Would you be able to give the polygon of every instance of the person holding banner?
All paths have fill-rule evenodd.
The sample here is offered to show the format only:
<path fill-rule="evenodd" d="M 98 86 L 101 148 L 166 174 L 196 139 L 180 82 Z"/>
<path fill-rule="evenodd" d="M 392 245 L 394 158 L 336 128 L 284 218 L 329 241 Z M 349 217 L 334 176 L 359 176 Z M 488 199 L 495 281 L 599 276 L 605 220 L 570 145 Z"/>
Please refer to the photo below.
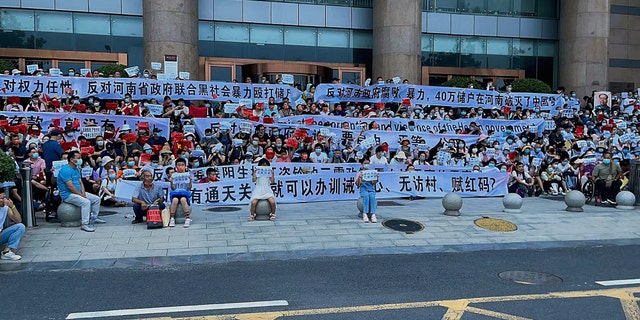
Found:
<path fill-rule="evenodd" d="M 175 216 L 178 204 L 182 206 L 183 211 L 185 215 L 185 220 L 184 227 L 186 228 L 190 227 L 192 220 L 190 217 L 190 201 L 192 185 L 192 176 L 188 173 L 186 159 L 182 158 L 175 159 L 175 167 L 176 173 L 172 174 L 169 178 L 171 188 L 170 197 L 171 201 L 170 210 L 170 216 L 169 227 L 175 227 Z"/>
<path fill-rule="evenodd" d="M 81 154 L 77 151 L 70 151 L 68 155 L 67 165 L 63 166 L 58 174 L 57 179 L 58 188 L 63 202 L 80 207 L 81 211 L 81 230 L 94 233 L 95 229 L 90 222 L 99 223 L 105 223 L 105 221 L 99 218 L 100 208 L 100 198 L 93 194 L 85 192 L 84 186 L 81 181 L 81 174 L 80 169 L 82 166 Z"/>
<path fill-rule="evenodd" d="M 252 193 L 250 209 L 250 214 L 247 221 L 255 221 L 255 212 L 257 204 L 259 200 L 268 200 L 271 208 L 271 213 L 269 219 L 273 221 L 276 219 L 276 207 L 275 196 L 270 184 L 275 183 L 275 172 L 270 163 L 267 159 L 263 158 L 258 161 L 258 166 L 253 168 L 252 180 L 255 184 L 255 187 Z"/>
<path fill-rule="evenodd" d="M 357 174 L 355 183 L 360 191 L 360 195 L 363 199 L 363 222 L 368 223 L 370 220 L 373 224 L 377 222 L 376 213 L 377 204 L 375 187 L 374 187 L 377 182 L 379 175 L 377 171 L 373 170 L 369 170 L 370 160 L 365 158 L 362 162 L 362 168 Z"/>

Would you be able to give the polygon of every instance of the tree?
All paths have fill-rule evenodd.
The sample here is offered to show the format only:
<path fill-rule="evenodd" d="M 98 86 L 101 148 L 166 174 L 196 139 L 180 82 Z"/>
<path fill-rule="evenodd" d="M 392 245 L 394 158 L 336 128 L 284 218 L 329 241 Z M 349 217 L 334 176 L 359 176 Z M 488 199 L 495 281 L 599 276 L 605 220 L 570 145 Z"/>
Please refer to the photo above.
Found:
<path fill-rule="evenodd" d="M 16 164 L 14 160 L 3 152 L 0 152 L 0 182 L 13 182 L 15 178 L 16 170 Z M 7 196 L 8 198 L 8 193 Z"/>
<path fill-rule="evenodd" d="M 103 66 L 98 69 L 97 70 L 105 76 L 107 76 L 115 74 L 115 72 L 120 72 L 123 77 L 127 77 L 125 70 L 127 66 L 120 64 L 108 64 Z"/>
<path fill-rule="evenodd" d="M 449 87 L 467 88 L 469 83 L 469 82 L 473 83 L 474 88 L 477 89 L 481 89 L 482 85 L 477 81 L 471 78 L 467 77 L 454 77 L 444 83 L 443 85 Z"/>
<path fill-rule="evenodd" d="M 0 59 L 0 72 L 7 70 L 11 71 L 13 69 L 17 68 L 17 64 L 13 61 L 2 59 Z"/>
<path fill-rule="evenodd" d="M 515 80 L 511 83 L 513 92 L 522 92 L 543 93 L 551 93 L 552 91 L 551 87 L 542 81 L 541 80 L 528 78 L 529 79 L 519 79 Z"/>

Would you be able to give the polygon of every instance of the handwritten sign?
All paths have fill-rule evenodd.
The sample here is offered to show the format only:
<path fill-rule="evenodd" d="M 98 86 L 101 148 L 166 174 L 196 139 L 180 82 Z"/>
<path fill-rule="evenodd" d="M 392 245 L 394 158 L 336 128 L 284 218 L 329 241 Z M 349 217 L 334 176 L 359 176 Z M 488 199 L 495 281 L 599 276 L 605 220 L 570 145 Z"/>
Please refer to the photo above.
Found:
<path fill-rule="evenodd" d="M 151 69 L 154 70 L 161 70 L 162 68 L 162 63 L 158 62 L 151 62 Z"/>
<path fill-rule="evenodd" d="M 179 78 L 186 80 L 190 80 L 190 73 L 188 72 L 179 72 L 178 75 Z"/>
<path fill-rule="evenodd" d="M 304 99 L 300 98 L 299 98 L 294 102 L 295 104 L 295 106 L 300 105 L 305 105 L 306 103 Z"/>
<path fill-rule="evenodd" d="M 163 113 L 163 105 L 157 104 L 146 104 L 146 106 L 151 114 L 156 115 L 162 115 Z"/>
<path fill-rule="evenodd" d="M 125 68 L 125 71 L 130 77 L 133 76 L 137 75 L 139 72 L 139 67 L 137 66 L 133 66 L 135 67 L 131 67 Z"/>
<path fill-rule="evenodd" d="M 529 127 L 529 131 L 532 133 L 537 133 L 538 131 L 538 127 L 535 125 L 530 125 Z"/>
<path fill-rule="evenodd" d="M 290 74 L 282 74 L 281 81 L 282 79 L 282 83 L 287 84 L 293 84 L 294 82 L 294 76 Z"/>
<path fill-rule="evenodd" d="M 627 123 L 625 122 L 621 122 L 617 124 L 617 127 L 620 129 L 626 129 L 627 127 Z"/>
<path fill-rule="evenodd" d="M 137 171 L 134 169 L 124 169 L 123 172 L 123 177 L 126 178 L 135 178 L 136 176 Z"/>
<path fill-rule="evenodd" d="M 596 158 L 594 157 L 587 157 L 589 158 L 584 158 L 583 161 L 584 164 L 589 164 L 594 163 L 596 162 Z"/>
<path fill-rule="evenodd" d="M 392 77 L 393 83 L 398 84 L 401 82 L 401 78 L 396 76 L 397 77 L 393 77 L 393 79 Z"/>
<path fill-rule="evenodd" d="M 86 137 L 88 139 L 94 139 L 102 134 L 102 127 L 86 126 L 81 128 L 82 136 Z"/>
<path fill-rule="evenodd" d="M 330 132 L 328 128 L 322 128 L 319 130 L 319 134 L 323 136 L 325 136 L 325 137 L 330 135 Z"/>
<path fill-rule="evenodd" d="M 255 167 L 256 171 L 256 176 L 259 177 L 270 177 L 272 174 L 272 168 L 268 166 L 257 166 Z"/>
<path fill-rule="evenodd" d="M 87 68 L 83 68 L 81 69 L 80 70 L 80 74 L 84 77 L 91 77 L 91 69 Z"/>
<path fill-rule="evenodd" d="M 52 163 L 53 173 L 56 178 L 58 173 L 62 167 L 68 163 L 67 160 L 60 160 L 58 161 L 53 161 Z"/>
<path fill-rule="evenodd" d="M 582 149 L 584 149 L 587 145 L 587 141 L 583 140 L 579 140 L 578 142 L 577 140 L 577 146 Z"/>
<path fill-rule="evenodd" d="M 473 157 L 469 158 L 469 165 L 472 166 L 479 165 L 480 163 L 480 159 L 476 157 Z"/>
<path fill-rule="evenodd" d="M 91 176 L 93 172 L 93 169 L 89 166 L 87 167 L 82 168 L 81 173 L 81 174 L 83 178 L 87 178 Z"/>
<path fill-rule="evenodd" d="M 194 149 L 196 150 L 192 150 L 190 155 L 192 156 L 190 157 L 204 157 L 205 155 L 204 150 L 198 149 Z"/>
<path fill-rule="evenodd" d="M 31 74 L 40 68 L 39 67 L 37 64 L 30 64 L 32 65 L 27 65 L 26 67 L 27 69 L 27 73 Z"/>
<path fill-rule="evenodd" d="M 555 121 L 551 120 L 545 120 L 545 130 L 554 130 L 556 128 L 556 124 Z"/>
<path fill-rule="evenodd" d="M 237 103 L 226 103 L 224 106 L 224 113 L 231 114 L 236 113 L 236 111 L 239 107 L 239 104 Z"/>
<path fill-rule="evenodd" d="M 426 152 L 429 151 L 429 146 L 426 144 L 422 143 L 417 145 L 417 150 L 420 151 Z"/>
<path fill-rule="evenodd" d="M 439 151 L 437 155 L 437 159 L 440 164 L 446 163 L 450 161 L 451 159 L 451 154 L 447 151 Z"/>
<path fill-rule="evenodd" d="M 234 146 L 238 147 L 242 145 L 243 144 L 243 140 L 241 139 L 233 139 L 233 141 L 232 141 L 234 145 Z"/>
<path fill-rule="evenodd" d="M 253 129 L 253 124 L 251 123 L 246 122 L 242 122 L 239 124 L 239 128 L 241 132 L 246 133 L 251 133 Z"/>
<path fill-rule="evenodd" d="M 191 176 L 190 173 L 186 172 L 184 173 L 173 173 L 171 177 L 173 178 L 173 183 L 176 184 L 183 184 L 185 185 L 189 183 L 190 181 Z"/>
<path fill-rule="evenodd" d="M 50 68 L 49 71 L 49 75 L 55 77 L 59 77 L 61 76 L 61 72 L 59 68 Z"/>
<path fill-rule="evenodd" d="M 162 81 L 167 81 L 168 79 L 168 75 L 164 73 L 159 73 L 156 75 L 157 79 L 157 80 Z"/>
<path fill-rule="evenodd" d="M 378 172 L 375 170 L 364 170 L 362 173 L 362 177 L 364 181 L 373 181 L 377 180 L 378 176 Z"/>
<path fill-rule="evenodd" d="M 366 150 L 372 147 L 376 144 L 376 141 L 374 137 L 372 136 L 363 140 L 360 144 L 360 146 L 362 150 Z"/>
<path fill-rule="evenodd" d="M 496 152 L 495 148 L 487 148 L 486 150 L 486 154 L 489 156 L 494 156 Z"/>
<path fill-rule="evenodd" d="M 574 110 L 572 109 L 564 109 L 562 112 L 562 116 L 564 117 L 571 118 L 574 116 Z"/>
<path fill-rule="evenodd" d="M 184 125 L 183 127 L 183 131 L 185 134 L 188 133 L 194 133 L 195 135 L 195 125 Z"/>

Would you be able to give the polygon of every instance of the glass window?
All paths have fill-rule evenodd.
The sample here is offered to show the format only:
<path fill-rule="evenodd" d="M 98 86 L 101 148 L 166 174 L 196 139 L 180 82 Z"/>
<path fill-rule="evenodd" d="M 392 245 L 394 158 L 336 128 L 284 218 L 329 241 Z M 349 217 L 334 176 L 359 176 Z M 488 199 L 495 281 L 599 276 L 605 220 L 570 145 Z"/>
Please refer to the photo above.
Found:
<path fill-rule="evenodd" d="M 317 33 L 315 28 L 289 27 L 285 27 L 284 30 L 285 31 L 284 38 L 284 43 L 287 45 L 310 46 L 316 46 L 317 41 L 316 37 Z"/>
<path fill-rule="evenodd" d="M 36 30 L 39 31 L 53 32 L 66 33 L 73 33 L 72 18 L 72 14 L 64 12 L 46 12 L 42 11 L 36 13 Z"/>
<path fill-rule="evenodd" d="M 487 9 L 488 13 L 504 15 L 511 14 L 511 2 L 513 1 L 499 0 L 487 0 Z"/>
<path fill-rule="evenodd" d="M 537 1 L 527 0 L 514 0 L 514 12 L 516 15 L 529 16 L 534 16 L 535 14 L 535 2 Z"/>
<path fill-rule="evenodd" d="M 429 5 L 430 9 L 436 11 L 455 12 L 457 11 L 458 5 L 457 0 L 430 0 Z"/>
<path fill-rule="evenodd" d="M 208 22 L 200 21 L 199 24 L 199 40 L 209 41 L 213 41 L 215 40 L 214 33 L 214 25 L 212 22 Z"/>
<path fill-rule="evenodd" d="M 423 34 L 421 38 L 421 51 L 424 52 L 431 52 L 433 49 L 433 36 L 429 35 Z"/>
<path fill-rule="evenodd" d="M 537 3 L 537 16 L 547 18 L 557 18 L 557 0 L 538 0 Z"/>
<path fill-rule="evenodd" d="M 513 55 L 522 56 L 534 56 L 534 41 L 532 40 L 513 39 Z"/>
<path fill-rule="evenodd" d="M 34 31 L 35 26 L 34 23 L 34 10 L 14 10 L 4 9 L 0 11 L 0 29 L 7 30 Z"/>
<path fill-rule="evenodd" d="M 356 48 L 371 49 L 373 48 L 373 35 L 372 31 L 357 30 L 353 30 L 352 42 L 352 48 Z"/>
<path fill-rule="evenodd" d="M 482 54 L 486 54 L 486 43 L 485 39 L 478 37 L 461 37 L 461 53 Z"/>
<path fill-rule="evenodd" d="M 221 41 L 236 42 L 249 43 L 249 30 L 248 26 L 243 24 L 221 23 L 215 22 L 215 41 Z"/>
<path fill-rule="evenodd" d="M 434 52 L 444 52 L 459 53 L 459 37 L 446 36 L 434 35 Z"/>
<path fill-rule="evenodd" d="M 495 38 L 486 38 L 487 46 L 487 53 L 495 55 L 511 55 L 511 39 Z"/>
<path fill-rule="evenodd" d="M 487 58 L 487 68 L 504 69 L 510 69 L 511 67 L 511 57 L 506 55 L 488 55 Z"/>
<path fill-rule="evenodd" d="M 143 24 L 142 17 L 116 16 L 112 16 L 111 25 L 112 35 L 117 36 L 143 37 Z"/>
<path fill-rule="evenodd" d="M 283 44 L 283 32 L 282 27 L 278 26 L 258 25 L 251 25 L 250 30 L 250 43 L 269 44 Z"/>
<path fill-rule="evenodd" d="M 460 0 L 460 11 L 474 13 L 483 13 L 485 9 L 484 4 L 485 0 Z"/>
<path fill-rule="evenodd" d="M 110 17 L 107 15 L 89 14 L 73 13 L 74 21 L 74 32 L 80 34 L 108 35 L 111 33 L 110 28 Z"/>
<path fill-rule="evenodd" d="M 231 67 L 213 66 L 210 69 L 210 77 L 211 77 L 210 81 L 231 81 L 232 74 L 232 70 Z"/>
<path fill-rule="evenodd" d="M 63 74 L 66 75 L 68 74 L 69 68 L 73 68 L 76 72 L 80 72 L 80 69 L 86 68 L 84 62 L 77 62 L 59 61 L 58 63 L 58 67 Z"/>
<path fill-rule="evenodd" d="M 486 68 L 487 66 L 487 56 L 483 54 L 461 54 L 460 57 L 460 67 L 465 68 Z"/>
<path fill-rule="evenodd" d="M 342 72 L 342 77 L 341 82 L 344 83 L 360 85 L 361 83 L 361 72 L 348 72 L 344 71 L 346 72 Z"/>
<path fill-rule="evenodd" d="M 349 31 L 345 30 L 320 29 L 318 33 L 318 46 L 323 47 L 331 47 L 348 48 L 350 43 L 349 35 Z"/>
<path fill-rule="evenodd" d="M 556 56 L 557 44 L 555 41 L 537 41 L 537 54 L 538 56 L 549 57 L 554 57 Z"/>

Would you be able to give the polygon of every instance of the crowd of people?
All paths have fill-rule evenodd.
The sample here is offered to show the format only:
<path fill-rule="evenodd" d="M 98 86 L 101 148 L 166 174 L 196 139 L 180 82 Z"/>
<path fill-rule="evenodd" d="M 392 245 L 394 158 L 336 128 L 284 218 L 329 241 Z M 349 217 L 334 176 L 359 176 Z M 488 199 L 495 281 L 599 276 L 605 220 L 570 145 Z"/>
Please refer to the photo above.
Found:
<path fill-rule="evenodd" d="M 578 99 L 573 92 L 565 94 L 564 88 L 557 89 L 575 109 L 570 115 L 560 110 L 550 113 L 540 109 L 459 107 L 406 105 L 398 103 L 371 104 L 352 102 L 330 103 L 314 99 L 315 86 L 307 85 L 303 93 L 304 102 L 294 105 L 286 98 L 281 101 L 270 98 L 267 103 L 238 107 L 233 113 L 225 113 L 225 104 L 232 102 L 204 101 L 197 103 L 167 96 L 161 102 L 154 99 L 135 100 L 128 94 L 121 100 L 102 100 L 94 96 L 83 98 L 77 96 L 49 97 L 36 93 L 30 98 L 6 97 L 3 110 L 11 112 L 77 112 L 167 118 L 170 122 L 170 133 L 158 128 L 103 128 L 118 134 L 111 136 L 104 134 L 90 139 L 80 135 L 76 126 L 42 128 L 39 123 L 27 123 L 26 117 L 13 124 L 1 126 L 0 135 L 4 140 L 3 151 L 18 164 L 31 163 L 34 196 L 49 221 L 56 218 L 55 209 L 57 202 L 64 201 L 82 207 L 82 229 L 90 232 L 95 230 L 91 224 L 104 222 L 98 215 L 98 205 L 126 206 L 132 202 L 135 215 L 133 223 L 140 223 L 151 205 L 169 206 L 172 227 L 178 206 L 182 207 L 186 217 L 185 227 L 190 226 L 189 191 L 192 183 L 218 182 L 217 166 L 250 163 L 265 165 L 283 162 L 390 164 L 402 165 L 411 170 L 418 166 L 432 165 L 469 167 L 474 172 L 501 171 L 510 173 L 509 191 L 525 196 L 558 195 L 573 189 L 580 189 L 586 180 L 594 180 L 599 201 L 614 204 L 616 194 L 628 184 L 629 161 L 640 156 L 637 93 L 629 92 L 604 102 L 602 97 Z M 265 119 L 278 119 L 297 115 L 359 118 L 367 124 L 362 130 L 380 130 L 377 118 L 402 118 L 410 120 L 403 131 L 415 131 L 416 123 L 423 120 L 453 121 L 459 119 L 493 119 L 522 120 L 543 118 L 553 121 L 554 126 L 542 132 L 524 131 L 486 132 L 473 123 L 455 133 L 479 136 L 473 144 L 455 145 L 444 140 L 426 151 L 420 151 L 406 139 L 397 150 L 389 150 L 387 143 L 364 149 L 359 147 L 358 135 L 350 139 L 315 134 L 302 137 L 288 135 Z M 193 117 L 232 118 L 256 121 L 253 132 L 233 132 L 230 127 L 207 128 L 202 136 L 183 130 L 186 125 L 193 125 Z M 116 199 L 115 188 L 122 179 L 144 181 L 137 193 L 126 201 Z M 208 167 L 205 178 L 182 185 L 173 185 L 172 173 L 183 173 L 198 167 Z M 160 168 L 165 172 L 164 179 L 172 184 L 171 199 L 164 199 L 154 182 L 153 171 Z M 372 182 L 357 180 L 364 199 L 371 199 Z M 53 173 L 53 162 L 66 159 L 69 163 L 58 173 Z M 148 108 L 149 103 L 163 105 L 162 114 L 154 116 Z M 15 183 L 8 196 L 19 203 L 20 193 Z M 370 221 L 375 222 L 375 206 L 367 202 Z M 436 155 L 444 151 L 452 156 L 444 161 Z M 82 168 L 93 168 L 92 175 L 81 175 Z M 84 146 L 94 147 L 88 154 L 79 151 Z M 24 124 L 27 130 L 15 130 L 16 124 Z M 271 197 L 265 189 L 261 196 L 265 199 Z M 270 179 L 256 179 L 266 186 Z M 252 204 L 249 220 L 254 218 L 254 208 Z M 74 146 L 63 149 L 70 142 L 75 142 Z M 272 203 L 273 219 L 276 203 Z M 344 128 L 349 128 L 349 122 L 344 122 Z"/>

